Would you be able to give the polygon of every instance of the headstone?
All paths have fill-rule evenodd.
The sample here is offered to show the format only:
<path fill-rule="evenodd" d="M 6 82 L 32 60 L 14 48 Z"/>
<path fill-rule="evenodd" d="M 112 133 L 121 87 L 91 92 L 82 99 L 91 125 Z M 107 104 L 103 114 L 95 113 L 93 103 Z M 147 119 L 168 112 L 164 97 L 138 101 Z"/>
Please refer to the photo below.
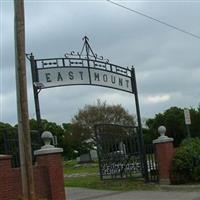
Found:
<path fill-rule="evenodd" d="M 80 157 L 77 157 L 76 160 L 78 164 L 80 161 Z"/>
<path fill-rule="evenodd" d="M 90 154 L 88 153 L 86 154 L 82 154 L 80 155 L 80 159 L 79 163 L 87 163 L 92 161 L 91 158 Z"/>
<path fill-rule="evenodd" d="M 119 143 L 119 147 L 120 153 L 121 153 L 125 155 L 126 155 L 126 145 L 122 142 Z"/>
<path fill-rule="evenodd" d="M 90 150 L 90 152 L 91 160 L 94 161 L 98 160 L 98 158 L 97 151 L 95 150 Z"/>

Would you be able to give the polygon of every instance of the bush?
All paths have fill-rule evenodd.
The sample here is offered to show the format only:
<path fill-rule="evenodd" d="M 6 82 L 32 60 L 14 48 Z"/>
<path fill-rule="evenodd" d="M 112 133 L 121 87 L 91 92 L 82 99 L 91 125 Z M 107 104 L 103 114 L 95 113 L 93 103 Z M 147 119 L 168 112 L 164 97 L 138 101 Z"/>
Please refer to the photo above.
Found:
<path fill-rule="evenodd" d="M 172 163 L 172 182 L 175 183 L 182 183 L 191 182 L 200 181 L 200 138 L 190 138 L 192 139 L 188 139 L 184 140 L 176 152 L 175 156 Z"/>

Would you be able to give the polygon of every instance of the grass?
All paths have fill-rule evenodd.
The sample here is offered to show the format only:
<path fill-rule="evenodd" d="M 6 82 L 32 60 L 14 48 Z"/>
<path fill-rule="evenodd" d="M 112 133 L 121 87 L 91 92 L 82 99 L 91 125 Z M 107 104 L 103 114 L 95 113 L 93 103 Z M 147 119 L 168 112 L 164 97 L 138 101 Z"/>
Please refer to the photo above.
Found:
<path fill-rule="evenodd" d="M 109 190 L 118 191 L 122 191 L 141 190 L 158 190 L 159 188 L 159 186 L 155 184 L 145 184 L 143 180 L 130 179 L 106 180 L 100 180 L 99 176 L 89 176 L 85 177 L 80 177 L 66 178 L 65 181 L 65 186 L 68 187 L 80 187 L 94 189 Z"/>
<path fill-rule="evenodd" d="M 64 173 L 68 175 L 73 174 L 78 174 L 93 173 L 91 174 L 96 173 L 96 175 L 99 171 L 99 168 L 97 163 L 85 164 L 77 164 L 77 162 L 73 160 L 72 161 L 68 161 L 64 163 Z"/>
<path fill-rule="evenodd" d="M 166 190 L 172 191 L 171 187 L 165 187 L 167 188 L 162 187 L 157 184 L 149 184 L 151 183 L 146 184 L 145 185 L 144 180 L 137 178 L 121 179 L 105 180 L 100 180 L 100 178 L 98 174 L 99 172 L 98 163 L 84 164 L 80 165 L 74 160 L 70 160 L 72 161 L 65 161 L 64 164 L 64 169 L 65 175 L 80 174 L 80 175 L 84 174 L 84 176 L 80 176 L 76 177 L 77 176 L 67 177 L 65 179 L 65 186 L 68 187 L 79 187 L 93 189 L 106 190 L 119 191 L 123 191 L 144 190 Z M 176 187 L 175 190 L 186 190 L 185 188 L 181 189 Z M 192 187 L 191 189 L 186 189 L 189 191 L 195 190 Z M 197 185 L 200 183 L 196 183 Z"/>
<path fill-rule="evenodd" d="M 78 187 L 94 189 L 121 191 L 142 190 L 158 190 L 159 186 L 155 184 L 146 184 L 145 185 L 144 180 L 140 180 L 137 178 L 121 179 L 105 180 L 101 181 L 99 175 L 98 176 L 99 170 L 98 163 L 85 164 L 79 165 L 76 161 L 72 160 L 73 161 L 65 161 L 64 164 L 64 171 L 65 175 L 80 174 L 91 174 L 90 176 L 66 177 L 65 180 L 65 186 L 68 187 Z"/>

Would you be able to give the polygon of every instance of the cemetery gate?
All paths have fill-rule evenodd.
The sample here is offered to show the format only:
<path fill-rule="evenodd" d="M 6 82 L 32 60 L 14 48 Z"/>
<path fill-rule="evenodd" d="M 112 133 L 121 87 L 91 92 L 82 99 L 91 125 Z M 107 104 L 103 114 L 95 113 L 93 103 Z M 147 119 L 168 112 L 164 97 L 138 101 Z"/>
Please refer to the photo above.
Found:
<path fill-rule="evenodd" d="M 38 130 L 41 132 L 43 129 L 41 121 L 41 117 L 39 99 L 39 94 L 42 90 L 54 87 L 69 86 L 82 85 L 99 86 L 118 90 L 133 94 L 133 98 L 134 104 L 136 110 L 137 122 L 138 125 L 137 130 L 137 149 L 139 149 L 139 155 L 135 156 L 134 159 L 140 159 L 140 165 L 142 169 L 142 174 L 146 181 L 148 178 L 148 166 L 146 161 L 146 157 L 143 138 L 139 103 L 135 71 L 135 67 L 124 67 L 110 63 L 110 61 L 94 53 L 89 43 L 89 39 L 85 36 L 83 39 L 84 43 L 81 51 L 77 53 L 73 51 L 70 53 L 66 53 L 64 57 L 54 58 L 43 58 L 35 59 L 32 53 L 27 55 L 31 65 L 32 77 L 33 89 L 34 95 L 36 116 L 38 125 Z M 129 156 L 127 162 L 133 157 Z M 131 140 L 134 141 L 133 137 Z M 125 171 L 125 168 L 122 170 Z"/>
<path fill-rule="evenodd" d="M 125 126 L 109 124 L 99 124 L 95 126 L 95 132 L 97 148 L 99 163 L 99 168 L 100 176 L 102 180 L 110 179 L 135 178 L 140 178 L 144 177 L 146 181 L 157 182 L 158 180 L 158 175 L 157 164 L 155 159 L 153 146 L 152 144 L 144 145 L 145 151 L 146 166 L 143 162 L 143 157 L 139 140 L 138 133 L 138 127 L 130 126 Z M 145 174 L 145 167 L 147 167 L 148 174 Z"/>

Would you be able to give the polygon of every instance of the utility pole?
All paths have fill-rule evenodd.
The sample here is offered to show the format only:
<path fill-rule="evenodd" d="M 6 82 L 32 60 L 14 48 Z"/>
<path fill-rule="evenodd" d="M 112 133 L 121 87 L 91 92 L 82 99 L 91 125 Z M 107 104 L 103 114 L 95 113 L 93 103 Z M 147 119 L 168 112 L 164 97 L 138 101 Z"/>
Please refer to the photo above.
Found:
<path fill-rule="evenodd" d="M 15 55 L 16 87 L 17 97 L 18 129 L 18 133 L 20 153 L 21 175 L 22 180 L 22 184 L 23 200 L 35 200 L 34 182 L 33 177 L 32 159 L 31 150 L 30 128 L 29 125 L 28 104 L 27 93 L 26 68 L 25 61 L 25 33 L 24 10 L 24 4 L 23 0 L 14 0 L 14 8 L 15 16 L 14 20 L 15 28 Z"/>

